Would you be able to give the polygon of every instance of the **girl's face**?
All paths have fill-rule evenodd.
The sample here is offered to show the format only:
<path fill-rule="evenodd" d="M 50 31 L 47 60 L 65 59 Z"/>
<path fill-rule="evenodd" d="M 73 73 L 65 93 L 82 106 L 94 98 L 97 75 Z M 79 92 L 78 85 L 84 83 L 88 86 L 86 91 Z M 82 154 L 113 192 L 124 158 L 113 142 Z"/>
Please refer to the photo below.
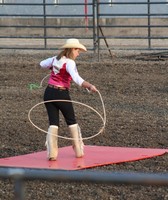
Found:
<path fill-rule="evenodd" d="M 73 48 L 72 51 L 74 59 L 74 60 L 79 56 L 80 52 L 80 50 L 75 48 Z"/>

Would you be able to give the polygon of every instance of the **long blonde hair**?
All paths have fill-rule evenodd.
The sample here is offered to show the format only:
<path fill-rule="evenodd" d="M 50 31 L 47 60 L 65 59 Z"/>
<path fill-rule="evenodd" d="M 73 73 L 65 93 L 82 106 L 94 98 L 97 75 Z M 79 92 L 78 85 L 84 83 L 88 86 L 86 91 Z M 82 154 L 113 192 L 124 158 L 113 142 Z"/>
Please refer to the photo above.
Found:
<path fill-rule="evenodd" d="M 72 48 L 67 48 L 63 50 L 58 54 L 57 59 L 58 60 L 59 60 L 64 56 L 73 60 L 74 60 L 74 57 L 72 52 Z"/>

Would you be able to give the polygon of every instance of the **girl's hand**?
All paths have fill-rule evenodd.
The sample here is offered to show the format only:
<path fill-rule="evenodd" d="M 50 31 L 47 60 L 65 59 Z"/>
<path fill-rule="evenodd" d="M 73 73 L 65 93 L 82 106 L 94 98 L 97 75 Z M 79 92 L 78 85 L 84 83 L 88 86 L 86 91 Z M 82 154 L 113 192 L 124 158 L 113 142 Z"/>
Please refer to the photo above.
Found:
<path fill-rule="evenodd" d="M 88 91 L 97 92 L 98 91 L 96 87 L 93 85 L 91 85 L 88 89 L 90 90 Z"/>

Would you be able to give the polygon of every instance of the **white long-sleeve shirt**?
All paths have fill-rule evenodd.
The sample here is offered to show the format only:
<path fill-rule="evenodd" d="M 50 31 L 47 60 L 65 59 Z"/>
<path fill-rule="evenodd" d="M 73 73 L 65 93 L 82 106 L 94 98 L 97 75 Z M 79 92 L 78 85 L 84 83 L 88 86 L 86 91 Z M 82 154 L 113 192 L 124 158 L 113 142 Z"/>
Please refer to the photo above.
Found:
<path fill-rule="evenodd" d="M 40 62 L 40 66 L 43 68 L 50 69 L 52 70 L 51 73 L 48 83 L 53 85 L 58 86 L 69 88 L 70 88 L 70 83 L 72 79 L 76 84 L 78 84 L 80 87 L 84 81 L 84 79 L 80 77 L 79 73 L 78 73 L 75 61 L 71 59 L 64 57 L 63 57 L 59 60 L 56 59 L 56 57 L 50 57 Z"/>

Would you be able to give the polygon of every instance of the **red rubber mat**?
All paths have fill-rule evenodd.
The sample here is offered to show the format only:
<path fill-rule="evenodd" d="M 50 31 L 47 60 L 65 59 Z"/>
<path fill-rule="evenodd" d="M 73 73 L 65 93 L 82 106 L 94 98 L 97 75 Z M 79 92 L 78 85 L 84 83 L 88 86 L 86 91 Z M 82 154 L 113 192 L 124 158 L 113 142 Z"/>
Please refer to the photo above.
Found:
<path fill-rule="evenodd" d="M 85 149 L 85 156 L 82 158 L 75 158 L 73 150 L 71 146 L 64 147 L 59 149 L 59 153 L 57 161 L 48 161 L 46 157 L 47 155 L 46 151 L 45 151 L 12 157 L 4 158 L 0 158 L 0 167 L 12 167 L 31 168 L 48 169 L 71 170 L 76 170 L 97 167 L 95 166 L 100 166 L 113 164 L 140 160 L 162 155 L 168 152 L 168 149 L 160 149 L 138 148 L 117 147 L 101 146 L 87 146 L 86 144 Z"/>

